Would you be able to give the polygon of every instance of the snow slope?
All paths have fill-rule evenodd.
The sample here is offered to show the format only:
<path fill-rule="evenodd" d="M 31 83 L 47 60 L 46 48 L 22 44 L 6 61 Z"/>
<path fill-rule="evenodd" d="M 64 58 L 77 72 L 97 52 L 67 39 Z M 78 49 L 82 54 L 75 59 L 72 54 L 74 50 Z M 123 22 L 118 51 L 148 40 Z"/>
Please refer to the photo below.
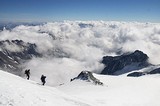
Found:
<path fill-rule="evenodd" d="M 42 86 L 36 82 L 30 81 L 27 80 L 11 74 L 4 72 L 0 70 L 0 106 L 91 106 L 89 105 L 84 103 L 77 99 L 73 99 L 73 98 L 61 92 L 55 88 L 46 86 Z"/>
<path fill-rule="evenodd" d="M 0 106 L 160 106 L 160 75 L 148 75 L 136 78 L 129 77 L 123 76 L 113 76 L 101 75 L 93 74 L 95 77 L 104 83 L 104 86 L 94 85 L 93 83 L 80 80 L 75 80 L 73 81 L 60 86 L 55 87 L 43 86 L 39 84 L 36 82 L 28 80 L 22 78 L 0 70 Z"/>
<path fill-rule="evenodd" d="M 159 102 L 160 96 L 160 75 L 148 76 L 149 75 L 142 77 L 137 78 L 133 78 L 122 76 L 114 76 L 98 75 L 94 74 L 94 76 L 104 83 L 104 86 L 96 86 L 88 82 L 78 81 L 73 82 L 67 85 L 65 85 L 58 87 L 59 89 L 68 94 L 87 101 L 94 104 L 96 106 L 160 106 L 160 100 Z"/>

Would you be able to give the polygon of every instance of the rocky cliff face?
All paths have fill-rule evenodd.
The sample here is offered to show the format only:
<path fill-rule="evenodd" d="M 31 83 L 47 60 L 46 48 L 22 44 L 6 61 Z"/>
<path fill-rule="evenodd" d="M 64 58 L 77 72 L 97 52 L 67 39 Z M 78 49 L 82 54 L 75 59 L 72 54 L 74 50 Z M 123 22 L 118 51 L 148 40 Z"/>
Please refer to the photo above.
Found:
<path fill-rule="evenodd" d="M 107 56 L 103 57 L 102 63 L 105 64 L 105 68 L 102 70 L 101 74 L 114 75 L 116 75 L 119 70 L 120 75 L 121 74 L 125 74 L 124 73 L 132 71 L 138 69 L 143 68 L 149 65 L 148 61 L 147 63 L 148 57 L 148 56 L 141 51 L 137 50 L 135 52 L 121 55 L 122 56 L 117 56 L 113 57 L 111 56 Z M 126 67 L 128 67 L 128 66 L 132 68 L 128 68 L 125 70 Z"/>
<path fill-rule="evenodd" d="M 36 51 L 37 46 L 34 44 L 24 42 L 21 40 L 16 40 L 8 41 L 10 40 L 6 40 L 4 41 L 0 41 L 0 68 L 4 70 L 13 72 L 14 74 L 14 71 L 18 71 L 21 70 L 20 64 L 26 61 L 27 60 L 31 59 L 33 57 L 39 57 L 42 55 L 40 54 Z"/>

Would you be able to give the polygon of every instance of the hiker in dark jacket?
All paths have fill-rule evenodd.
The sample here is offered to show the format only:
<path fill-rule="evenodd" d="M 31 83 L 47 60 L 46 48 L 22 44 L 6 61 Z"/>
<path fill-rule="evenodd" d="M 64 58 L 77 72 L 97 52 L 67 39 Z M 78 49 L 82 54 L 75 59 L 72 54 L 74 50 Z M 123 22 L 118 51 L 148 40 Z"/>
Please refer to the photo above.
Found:
<path fill-rule="evenodd" d="M 41 77 L 42 85 L 43 85 L 47 82 L 45 80 L 46 76 L 42 75 Z"/>
<path fill-rule="evenodd" d="M 27 77 L 27 80 L 29 80 L 30 76 L 30 69 L 26 70 L 25 69 L 25 73 Z"/>

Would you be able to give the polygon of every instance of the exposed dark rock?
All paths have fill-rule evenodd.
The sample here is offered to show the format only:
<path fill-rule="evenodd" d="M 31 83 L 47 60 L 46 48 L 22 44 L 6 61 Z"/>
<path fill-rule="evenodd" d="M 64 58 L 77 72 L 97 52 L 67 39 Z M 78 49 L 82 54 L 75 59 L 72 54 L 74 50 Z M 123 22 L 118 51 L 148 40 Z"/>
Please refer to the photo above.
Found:
<path fill-rule="evenodd" d="M 78 76 L 70 80 L 72 81 L 76 79 L 85 80 L 89 82 L 92 82 L 97 85 L 98 84 L 99 85 L 103 85 L 102 81 L 101 83 L 99 79 L 98 81 L 98 79 L 94 77 L 92 73 L 88 71 L 82 71 Z"/>
<path fill-rule="evenodd" d="M 13 72 L 13 71 L 17 71 L 21 70 L 21 66 L 20 68 L 19 66 L 21 63 L 34 57 L 41 57 L 42 55 L 36 51 L 37 47 L 35 44 L 27 43 L 26 43 L 21 40 L 16 40 L 8 41 L 10 40 L 6 40 L 4 41 L 0 41 L 0 49 L 1 47 L 0 56 L 0 68 L 4 70 L 9 71 L 9 70 Z M 7 48 L 9 46 L 18 48 L 21 49 L 16 51 L 12 50 L 11 50 Z"/>
<path fill-rule="evenodd" d="M 91 24 L 79 23 L 79 26 L 82 28 L 93 27 L 95 25 Z"/>
<path fill-rule="evenodd" d="M 148 57 L 148 56 L 142 52 L 138 50 L 135 51 L 135 52 L 127 54 L 124 54 L 120 56 L 114 56 L 116 57 L 111 56 L 107 56 L 103 57 L 102 63 L 105 64 L 106 67 L 102 70 L 101 74 L 115 75 L 113 74 L 117 71 L 123 70 L 122 69 L 125 67 L 134 63 L 138 64 L 138 68 L 137 66 L 138 70 L 139 68 L 143 68 L 149 65 L 148 61 L 147 63 Z M 134 70 L 130 70 L 128 71 L 132 71 Z"/>
<path fill-rule="evenodd" d="M 139 77 L 143 75 L 146 75 L 142 72 L 134 72 L 127 75 L 129 77 Z"/>
<path fill-rule="evenodd" d="M 19 63 L 11 58 L 12 57 L 7 56 L 7 55 L 0 51 L 0 68 L 6 70 L 6 71 L 11 70 L 13 70 L 14 71 L 19 69 L 18 64 L 19 66 Z"/>
<path fill-rule="evenodd" d="M 148 74 L 160 74 L 160 68 L 156 68 L 158 69 L 155 69 L 149 72 Z"/>

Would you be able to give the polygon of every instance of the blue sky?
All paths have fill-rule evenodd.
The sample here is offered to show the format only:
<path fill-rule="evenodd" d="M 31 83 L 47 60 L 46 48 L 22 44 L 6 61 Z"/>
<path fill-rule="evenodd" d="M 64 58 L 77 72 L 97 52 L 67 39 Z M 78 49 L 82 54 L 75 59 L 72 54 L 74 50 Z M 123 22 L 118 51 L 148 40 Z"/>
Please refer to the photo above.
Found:
<path fill-rule="evenodd" d="M 160 22 L 160 0 L 0 0 L 0 21 L 3 22 L 3 21 L 10 22 L 39 22 L 44 21 L 42 22 L 51 21 L 74 20 L 94 20 L 115 21 L 130 21 L 151 22 Z"/>

